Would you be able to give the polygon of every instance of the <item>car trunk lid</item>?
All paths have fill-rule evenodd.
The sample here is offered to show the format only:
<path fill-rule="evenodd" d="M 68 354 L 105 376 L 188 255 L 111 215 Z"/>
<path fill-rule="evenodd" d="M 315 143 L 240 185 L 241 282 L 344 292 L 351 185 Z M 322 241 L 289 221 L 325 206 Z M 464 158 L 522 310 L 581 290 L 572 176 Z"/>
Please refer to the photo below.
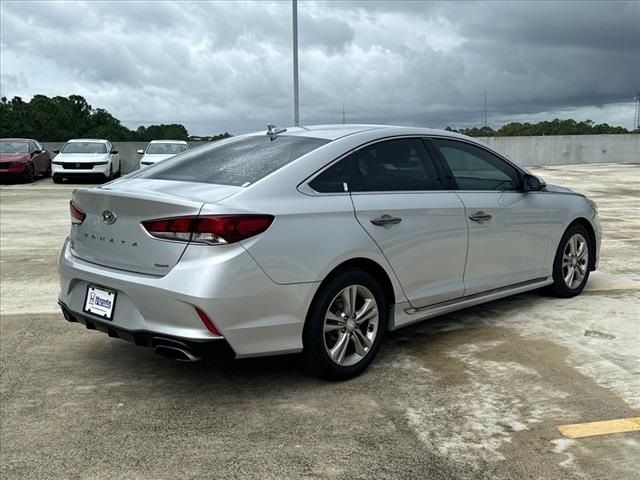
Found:
<path fill-rule="evenodd" d="M 199 191 L 200 185 L 187 182 L 125 179 L 102 187 L 85 190 L 76 190 L 73 195 L 73 203 L 87 215 L 80 225 L 72 227 L 70 236 L 72 252 L 78 258 L 97 264 L 128 271 L 162 276 L 167 273 L 177 264 L 188 243 L 164 240 L 151 237 L 141 226 L 141 222 L 156 219 L 199 214 L 205 201 L 218 201 L 234 193 L 235 189 L 222 186 L 207 185 L 208 191 Z"/>

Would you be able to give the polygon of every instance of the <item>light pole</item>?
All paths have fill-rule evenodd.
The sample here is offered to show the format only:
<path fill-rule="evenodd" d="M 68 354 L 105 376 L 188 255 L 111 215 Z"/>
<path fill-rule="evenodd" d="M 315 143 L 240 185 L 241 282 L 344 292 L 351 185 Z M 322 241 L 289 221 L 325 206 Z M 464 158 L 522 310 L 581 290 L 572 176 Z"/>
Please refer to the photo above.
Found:
<path fill-rule="evenodd" d="M 293 71 L 294 105 L 294 126 L 299 126 L 299 98 L 298 75 L 298 30 L 297 7 L 297 0 L 292 0 L 293 35 Z"/>

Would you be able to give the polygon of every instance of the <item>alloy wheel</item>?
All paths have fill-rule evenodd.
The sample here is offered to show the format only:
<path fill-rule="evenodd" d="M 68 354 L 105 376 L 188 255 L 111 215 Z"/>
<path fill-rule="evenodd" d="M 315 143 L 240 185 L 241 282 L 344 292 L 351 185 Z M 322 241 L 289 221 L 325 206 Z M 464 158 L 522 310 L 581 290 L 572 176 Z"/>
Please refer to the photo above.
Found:
<path fill-rule="evenodd" d="M 571 289 L 575 289 L 580 286 L 587 273 L 588 269 L 589 254 L 587 241 L 582 234 L 577 233 L 570 237 L 563 250 L 562 263 L 562 273 L 566 286 Z"/>
<path fill-rule="evenodd" d="M 343 289 L 334 297 L 326 313 L 323 326 L 325 350 L 333 362 L 341 366 L 351 366 L 360 362 L 370 351 L 378 333 L 379 319 L 378 305 L 372 291 L 361 285 L 349 285 Z"/>

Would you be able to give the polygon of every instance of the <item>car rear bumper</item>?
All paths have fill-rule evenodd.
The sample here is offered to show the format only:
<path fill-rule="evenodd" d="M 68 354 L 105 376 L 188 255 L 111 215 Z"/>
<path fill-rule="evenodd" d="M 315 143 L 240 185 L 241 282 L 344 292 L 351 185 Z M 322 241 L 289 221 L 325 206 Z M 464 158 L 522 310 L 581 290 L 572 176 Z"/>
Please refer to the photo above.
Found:
<path fill-rule="evenodd" d="M 154 348 L 160 345 L 180 345 L 196 356 L 202 358 L 232 358 L 236 355 L 226 340 L 222 337 L 210 340 L 192 339 L 162 334 L 154 332 L 139 330 L 132 331 L 114 325 L 108 321 L 97 319 L 90 315 L 73 312 L 62 302 L 58 301 L 66 321 L 81 323 L 88 329 L 102 332 L 113 338 L 119 338 L 139 346 Z"/>
<path fill-rule="evenodd" d="M 67 238 L 59 259 L 60 288 L 59 301 L 68 317 L 86 324 L 87 319 L 97 330 L 120 332 L 125 336 L 136 335 L 130 332 L 144 332 L 151 337 L 173 338 L 198 344 L 224 339 L 237 357 L 292 353 L 302 350 L 302 331 L 307 311 L 318 284 L 312 283 L 282 285 L 274 283 L 260 268 L 242 246 L 236 244 L 223 247 L 189 246 L 176 266 L 164 276 L 134 273 L 90 263 L 73 256 Z M 89 284 L 117 291 L 112 320 L 108 321 L 84 311 L 85 300 Z M 221 333 L 221 337 L 210 332 L 198 315 L 196 308 L 206 313 Z"/>

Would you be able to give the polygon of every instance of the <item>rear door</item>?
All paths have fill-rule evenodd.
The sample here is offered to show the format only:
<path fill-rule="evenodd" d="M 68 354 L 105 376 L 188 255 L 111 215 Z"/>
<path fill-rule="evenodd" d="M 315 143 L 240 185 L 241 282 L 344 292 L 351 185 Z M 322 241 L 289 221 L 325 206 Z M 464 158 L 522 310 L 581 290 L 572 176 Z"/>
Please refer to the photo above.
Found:
<path fill-rule="evenodd" d="M 552 220 L 547 203 L 542 196 L 524 192 L 521 183 L 521 175 L 515 167 L 488 150 L 474 144 L 447 138 L 433 138 L 431 142 L 437 150 L 455 190 L 464 204 L 469 228 L 469 246 L 464 277 L 465 295 L 471 295 L 485 291 L 535 279 L 545 276 L 544 263 Z"/>
<path fill-rule="evenodd" d="M 420 307 L 462 296 L 464 290 L 463 277 L 467 244 L 467 226 L 462 202 L 454 192 L 445 190 L 438 171 L 420 138 L 397 138 L 382 141 L 365 146 L 333 166 L 333 170 L 346 169 L 351 172 L 345 186 L 350 192 L 357 220 L 376 243 L 389 262 L 412 306 Z M 327 171 L 325 177 L 331 180 L 332 172 Z M 313 181 L 317 183 L 322 180 L 322 176 Z"/>

